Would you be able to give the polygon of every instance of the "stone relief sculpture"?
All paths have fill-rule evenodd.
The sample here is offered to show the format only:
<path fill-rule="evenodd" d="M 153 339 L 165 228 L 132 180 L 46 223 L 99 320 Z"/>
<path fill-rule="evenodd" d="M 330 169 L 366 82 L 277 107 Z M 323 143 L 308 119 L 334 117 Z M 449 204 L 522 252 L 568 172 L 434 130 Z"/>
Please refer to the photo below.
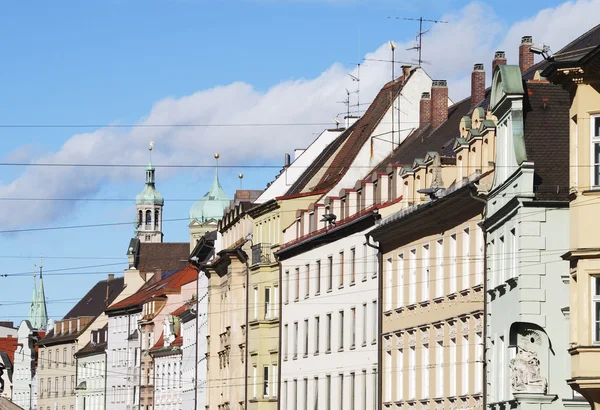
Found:
<path fill-rule="evenodd" d="M 511 385 L 513 393 L 531 393 L 546 394 L 547 390 L 547 379 L 541 375 L 540 366 L 539 353 L 542 346 L 542 336 L 538 331 L 521 327 L 517 336 L 517 350 L 516 357 L 511 360 L 509 365 L 511 372 Z"/>

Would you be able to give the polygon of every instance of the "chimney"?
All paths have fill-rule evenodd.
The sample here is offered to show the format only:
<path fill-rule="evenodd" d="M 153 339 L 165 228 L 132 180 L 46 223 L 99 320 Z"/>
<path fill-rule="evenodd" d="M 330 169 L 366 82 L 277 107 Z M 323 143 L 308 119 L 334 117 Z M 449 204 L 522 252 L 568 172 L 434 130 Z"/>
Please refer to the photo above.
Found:
<path fill-rule="evenodd" d="M 474 69 L 472 73 L 471 84 L 471 108 L 475 107 L 478 104 L 485 98 L 485 76 L 484 65 L 480 63 L 474 64 Z"/>
<path fill-rule="evenodd" d="M 405 82 L 409 75 L 410 75 L 411 67 L 410 65 L 402 65 L 402 69 L 404 80 Z"/>
<path fill-rule="evenodd" d="M 423 92 L 421 97 L 420 104 L 420 111 L 419 116 L 420 114 L 419 121 L 420 121 L 419 126 L 422 127 L 427 125 L 431 123 L 432 106 L 431 101 L 431 96 L 430 92 Z"/>
<path fill-rule="evenodd" d="M 496 51 L 495 54 L 494 58 L 492 62 L 492 77 L 494 74 L 496 66 L 501 65 L 506 65 L 507 61 L 506 59 L 505 52 L 503 51 Z"/>
<path fill-rule="evenodd" d="M 286 167 L 290 166 L 291 162 L 291 158 L 289 153 L 286 153 L 284 157 L 284 167 Z"/>
<path fill-rule="evenodd" d="M 432 109 L 431 120 L 433 130 L 447 120 L 448 114 L 448 89 L 446 80 L 432 80 L 431 101 L 431 111 Z"/>
<path fill-rule="evenodd" d="M 108 280 L 111 281 L 109 280 L 114 280 L 114 276 L 115 278 L 114 274 L 108 274 Z"/>
<path fill-rule="evenodd" d="M 154 284 L 155 283 L 161 280 L 162 272 L 162 270 L 160 269 L 156 269 L 155 267 L 153 276 L 154 280 Z M 237 193 L 239 190 L 235 192 Z"/>
<path fill-rule="evenodd" d="M 534 65 L 534 53 L 529 49 L 533 44 L 531 36 L 523 36 L 521 40 L 521 44 L 519 47 L 519 66 L 522 73 Z"/>

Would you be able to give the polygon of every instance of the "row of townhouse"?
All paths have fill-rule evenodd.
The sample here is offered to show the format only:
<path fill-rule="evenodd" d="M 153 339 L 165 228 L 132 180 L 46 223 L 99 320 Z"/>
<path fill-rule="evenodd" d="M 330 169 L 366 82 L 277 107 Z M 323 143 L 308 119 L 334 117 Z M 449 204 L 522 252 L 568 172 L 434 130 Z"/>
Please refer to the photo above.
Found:
<path fill-rule="evenodd" d="M 578 226 L 583 222 L 593 224 L 594 200 L 599 181 L 600 111 L 597 82 L 600 41 L 600 25 L 536 64 L 532 37 L 524 36 L 519 47 L 519 65 L 508 65 L 504 51 L 494 53 L 491 86 L 486 88 L 484 64 L 474 64 L 470 97 L 456 103 L 449 100 L 446 81 L 430 79 L 421 68 L 403 67 L 402 76 L 384 86 L 362 117 L 348 120 L 346 129 L 326 130 L 293 160 L 255 201 L 236 200 L 226 211 L 218 226 L 215 258 L 202 266 L 208 280 L 207 409 L 268 409 L 295 410 L 322 409 L 418 409 L 587 408 L 600 400 L 595 367 L 600 306 L 595 264 L 597 245 L 591 230 Z M 400 119 L 390 121 L 402 103 Z M 401 124 L 419 124 L 409 132 Z"/>

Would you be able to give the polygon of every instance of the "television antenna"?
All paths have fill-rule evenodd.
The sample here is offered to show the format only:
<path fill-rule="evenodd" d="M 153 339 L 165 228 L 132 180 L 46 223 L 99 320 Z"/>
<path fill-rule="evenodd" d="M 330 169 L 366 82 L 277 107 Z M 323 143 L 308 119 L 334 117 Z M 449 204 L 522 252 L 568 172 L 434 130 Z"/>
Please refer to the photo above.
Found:
<path fill-rule="evenodd" d="M 423 22 L 428 22 L 436 24 L 445 24 L 449 21 L 438 20 L 426 19 L 422 17 L 416 18 L 387 17 L 390 19 L 393 19 L 409 21 L 419 21 L 419 32 L 416 37 L 417 45 L 406 50 L 418 50 L 418 66 L 421 67 L 422 63 L 429 63 L 429 62 L 422 60 L 422 39 L 423 35 L 430 31 L 428 30 L 423 31 Z"/>
<path fill-rule="evenodd" d="M 357 65 L 357 75 L 355 76 L 352 74 L 348 73 L 348 75 L 352 80 L 352 81 L 357 83 L 357 89 L 355 92 L 357 95 L 357 112 L 359 117 L 360 115 L 360 68 L 361 64 L 359 62 Z"/>

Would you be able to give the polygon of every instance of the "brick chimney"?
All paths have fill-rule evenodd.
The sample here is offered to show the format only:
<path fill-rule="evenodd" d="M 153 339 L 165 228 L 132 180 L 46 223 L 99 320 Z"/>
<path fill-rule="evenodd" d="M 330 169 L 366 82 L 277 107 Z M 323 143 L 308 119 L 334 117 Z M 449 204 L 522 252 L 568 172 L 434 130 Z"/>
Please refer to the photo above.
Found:
<path fill-rule="evenodd" d="M 471 84 L 471 108 L 475 107 L 478 104 L 485 98 L 485 76 L 484 65 L 480 63 L 474 64 L 474 69 L 472 73 Z"/>
<path fill-rule="evenodd" d="M 521 40 L 521 44 L 519 47 L 519 66 L 522 73 L 534 65 L 534 53 L 530 51 L 530 48 L 533 44 L 531 36 L 523 36 Z"/>
<path fill-rule="evenodd" d="M 404 80 L 406 80 L 410 74 L 411 68 L 411 66 L 409 65 L 402 65 L 402 69 Z"/>
<path fill-rule="evenodd" d="M 432 118 L 431 123 L 434 129 L 447 120 L 448 114 L 448 89 L 446 80 L 432 80 L 431 101 L 431 108 L 432 112 L 431 117 Z"/>
<path fill-rule="evenodd" d="M 110 280 L 114 280 L 115 275 L 113 274 L 108 274 L 108 278 L 109 282 Z"/>
<path fill-rule="evenodd" d="M 501 65 L 506 65 L 507 63 L 506 57 L 504 51 L 496 51 L 495 54 L 494 58 L 492 62 L 492 77 L 494 74 L 496 66 Z"/>
<path fill-rule="evenodd" d="M 423 92 L 421 97 L 420 104 L 420 113 L 419 122 L 420 120 L 419 126 L 422 127 L 427 125 L 431 123 L 432 107 L 431 96 L 430 92 Z"/>

